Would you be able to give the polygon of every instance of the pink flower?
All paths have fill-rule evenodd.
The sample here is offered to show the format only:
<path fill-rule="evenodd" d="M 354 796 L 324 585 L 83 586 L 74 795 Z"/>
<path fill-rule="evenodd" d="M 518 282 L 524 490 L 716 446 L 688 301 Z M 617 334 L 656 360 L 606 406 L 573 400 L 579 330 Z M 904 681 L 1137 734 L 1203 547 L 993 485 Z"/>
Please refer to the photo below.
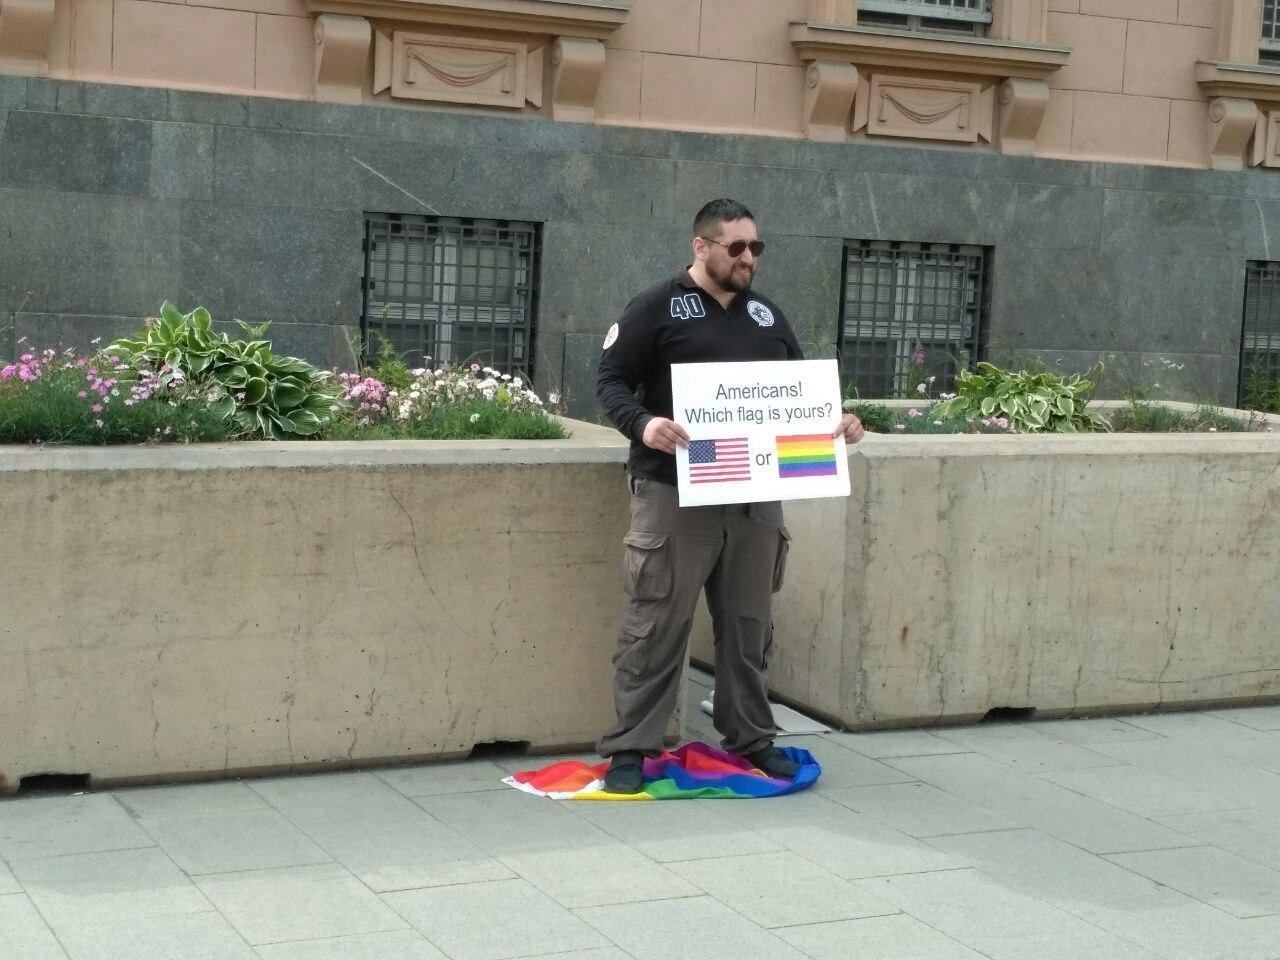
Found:
<path fill-rule="evenodd" d="M 922 413 L 918 410 L 913 408 L 908 411 L 908 416 L 912 418 L 917 418 L 922 416 Z"/>
<path fill-rule="evenodd" d="M 90 409 L 93 413 L 97 414 L 102 412 L 104 408 L 102 404 L 93 404 Z"/>
<path fill-rule="evenodd" d="M 87 397 L 87 391 L 82 390 L 77 393 L 77 398 L 83 399 Z"/>

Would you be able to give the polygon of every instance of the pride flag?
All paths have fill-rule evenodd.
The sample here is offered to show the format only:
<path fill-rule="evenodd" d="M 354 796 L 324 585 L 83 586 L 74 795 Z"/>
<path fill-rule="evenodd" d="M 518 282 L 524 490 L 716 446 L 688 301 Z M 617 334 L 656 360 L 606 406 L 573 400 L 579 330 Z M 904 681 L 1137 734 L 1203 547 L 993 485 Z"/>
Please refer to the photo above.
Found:
<path fill-rule="evenodd" d="M 789 478 L 837 475 L 837 464 L 833 437 L 829 434 L 780 436 L 776 438 L 776 445 L 780 478 L 785 479 Z"/>
<path fill-rule="evenodd" d="M 560 800 L 665 800 L 699 798 L 732 799 L 766 798 L 796 792 L 812 785 L 820 777 L 821 767 L 811 753 L 798 747 L 779 747 L 782 752 L 802 766 L 793 780 L 771 778 L 742 758 L 725 752 L 702 742 L 691 742 L 673 752 L 666 752 L 655 758 L 646 758 L 643 771 L 644 785 L 638 794 L 609 794 L 602 789 L 608 762 L 592 765 L 579 761 L 564 761 L 505 777 L 503 782 L 524 792 Z"/>

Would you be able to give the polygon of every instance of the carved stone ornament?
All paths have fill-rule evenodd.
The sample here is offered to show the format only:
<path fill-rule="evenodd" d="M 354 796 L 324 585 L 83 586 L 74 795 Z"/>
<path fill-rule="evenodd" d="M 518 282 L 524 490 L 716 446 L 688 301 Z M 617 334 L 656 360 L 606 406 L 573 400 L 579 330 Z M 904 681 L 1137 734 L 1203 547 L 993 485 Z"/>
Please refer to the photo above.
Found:
<path fill-rule="evenodd" d="M 830 61 L 815 61 L 809 65 L 806 77 L 805 116 L 807 137 L 814 140 L 839 142 L 845 140 L 850 113 L 859 81 L 858 71 L 850 64 Z"/>
<path fill-rule="evenodd" d="M 45 76 L 48 72 L 48 59 L 55 9 L 54 0 L 0 0 L 0 72 L 34 76 Z"/>
<path fill-rule="evenodd" d="M 367 72 L 371 37 L 370 24 L 365 18 L 328 14 L 316 18 L 314 27 L 315 53 L 315 90 L 317 100 L 331 102 L 362 103 Z"/>
<path fill-rule="evenodd" d="M 945 80 L 873 74 L 867 92 L 866 128 L 868 135 L 975 142 L 981 133 L 989 140 L 992 124 L 993 99 L 990 86 L 985 92 L 978 82 Z"/>
<path fill-rule="evenodd" d="M 527 47 L 524 43 L 438 36 L 397 31 L 393 35 L 391 58 L 391 96 L 398 98 L 475 105 L 485 105 L 521 109 L 525 101 Z"/>

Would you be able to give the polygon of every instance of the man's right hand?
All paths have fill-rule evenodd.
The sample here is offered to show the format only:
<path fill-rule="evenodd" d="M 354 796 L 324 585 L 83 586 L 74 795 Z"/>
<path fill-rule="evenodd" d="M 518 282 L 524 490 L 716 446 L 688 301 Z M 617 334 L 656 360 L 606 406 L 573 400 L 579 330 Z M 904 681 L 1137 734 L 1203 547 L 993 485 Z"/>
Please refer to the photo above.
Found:
<path fill-rule="evenodd" d="M 674 455 L 677 446 L 687 447 L 689 440 L 687 433 L 680 425 L 669 419 L 654 416 L 645 426 L 642 439 L 645 445 L 653 449 Z"/>

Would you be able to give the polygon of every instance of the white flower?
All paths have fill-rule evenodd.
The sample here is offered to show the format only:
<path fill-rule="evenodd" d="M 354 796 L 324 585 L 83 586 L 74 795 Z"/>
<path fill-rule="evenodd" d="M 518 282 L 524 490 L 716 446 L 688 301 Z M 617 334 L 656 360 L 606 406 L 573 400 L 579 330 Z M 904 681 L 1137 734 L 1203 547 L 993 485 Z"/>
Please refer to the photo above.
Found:
<path fill-rule="evenodd" d="M 1211 428 L 1208 428 L 1208 432 L 1217 432 L 1217 428 L 1213 427 L 1209 427 Z"/>
<path fill-rule="evenodd" d="M 558 404 L 560 400 L 559 394 L 553 392 L 548 394 L 548 401 L 553 404 Z"/>
<path fill-rule="evenodd" d="M 923 395 L 927 392 L 927 388 L 925 383 L 918 384 L 916 389 L 919 394 Z"/>
<path fill-rule="evenodd" d="M 471 423 L 475 423 L 479 421 L 480 417 L 480 413 L 473 413 L 469 419 Z"/>
<path fill-rule="evenodd" d="M 894 429 L 901 431 L 905 430 L 906 428 L 904 424 L 896 424 Z"/>
<path fill-rule="evenodd" d="M 936 376 L 930 376 L 927 380 L 928 385 L 929 384 L 933 384 L 936 380 Z"/>

